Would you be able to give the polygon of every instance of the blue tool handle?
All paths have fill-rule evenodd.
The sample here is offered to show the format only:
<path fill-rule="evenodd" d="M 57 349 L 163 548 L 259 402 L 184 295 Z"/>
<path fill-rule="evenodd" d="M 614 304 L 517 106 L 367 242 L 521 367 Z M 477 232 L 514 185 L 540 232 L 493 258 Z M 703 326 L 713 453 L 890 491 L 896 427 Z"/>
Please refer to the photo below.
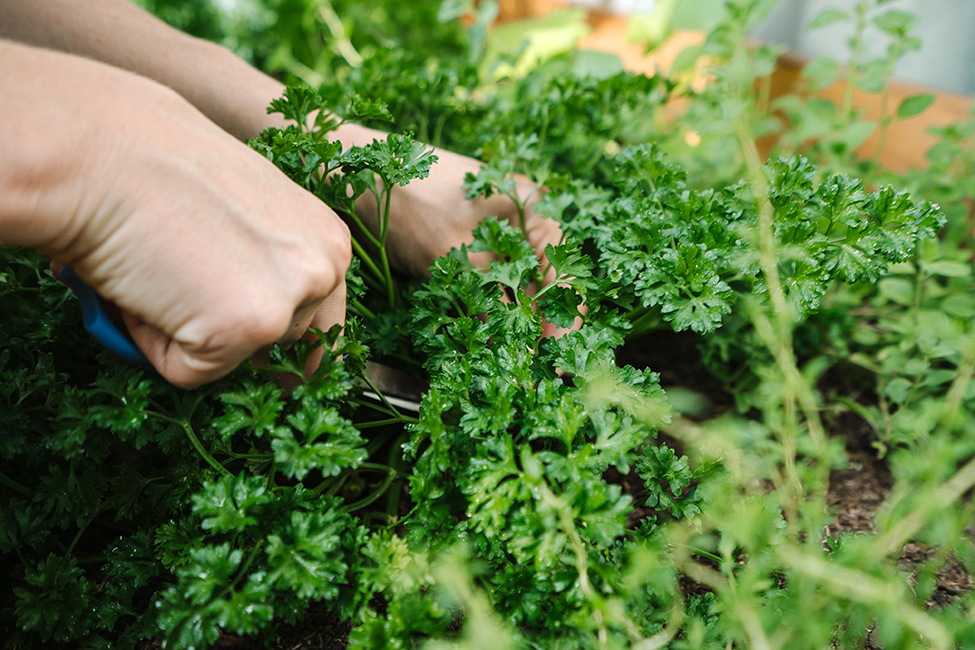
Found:
<path fill-rule="evenodd" d="M 75 273 L 71 267 L 65 266 L 60 269 L 59 276 L 74 292 L 78 297 L 82 307 L 84 327 L 95 339 L 110 351 L 129 364 L 152 369 L 151 363 L 139 348 L 116 328 L 107 314 L 101 297 Z"/>

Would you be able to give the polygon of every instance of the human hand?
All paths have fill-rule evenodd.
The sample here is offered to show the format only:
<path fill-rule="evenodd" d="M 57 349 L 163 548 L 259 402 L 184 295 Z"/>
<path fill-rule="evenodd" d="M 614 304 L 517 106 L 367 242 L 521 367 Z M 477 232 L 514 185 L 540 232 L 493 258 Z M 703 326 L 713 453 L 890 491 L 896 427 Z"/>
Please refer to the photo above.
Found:
<path fill-rule="evenodd" d="M 434 259 L 473 241 L 472 231 L 485 217 L 494 216 L 520 229 L 520 218 L 516 205 L 509 197 L 497 194 L 468 201 L 462 185 L 468 173 L 476 174 L 483 164 L 474 159 L 441 149 L 437 149 L 438 162 L 434 164 L 428 177 L 413 181 L 405 187 L 395 186 L 392 192 L 386 247 L 391 264 L 402 272 L 421 277 L 429 277 L 429 267 Z M 558 245 L 563 235 L 558 223 L 533 211 L 532 206 L 538 198 L 538 188 L 525 176 L 516 176 L 517 194 L 526 204 L 524 228 L 528 242 L 536 252 L 543 269 L 549 269 L 542 281 L 547 284 L 555 280 L 555 270 L 549 266 L 544 252 L 547 245 Z M 367 192 L 357 201 L 356 212 L 360 219 L 375 234 L 379 231 L 378 210 L 374 196 Z M 347 126 L 340 129 L 336 137 L 344 143 L 360 145 L 384 135 L 361 127 Z M 489 252 L 470 253 L 472 263 L 484 267 L 492 261 L 493 255 Z M 545 321 L 543 331 L 546 336 L 557 335 L 565 331 Z M 576 328 L 582 323 L 577 319 Z"/>
<path fill-rule="evenodd" d="M 134 340 L 167 381 L 187 389 L 222 376 L 260 348 L 297 339 L 311 326 L 325 329 L 344 320 L 345 294 L 344 275 L 351 256 L 348 230 L 337 216 L 257 154 L 212 123 L 175 93 L 149 80 L 80 58 L 1 43 L 0 88 L 0 157 L 18 172 L 0 173 L 0 191 L 7 199 L 0 211 L 0 241 L 35 247 L 58 264 L 69 265 L 104 298 L 118 305 Z"/>

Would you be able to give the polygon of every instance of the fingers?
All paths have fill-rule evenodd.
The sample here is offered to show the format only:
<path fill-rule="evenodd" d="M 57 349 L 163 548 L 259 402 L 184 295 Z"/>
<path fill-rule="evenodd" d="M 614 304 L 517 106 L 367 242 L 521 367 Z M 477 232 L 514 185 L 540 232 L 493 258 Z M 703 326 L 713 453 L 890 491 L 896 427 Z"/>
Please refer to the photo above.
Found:
<path fill-rule="evenodd" d="M 267 366 L 268 352 L 273 343 L 289 345 L 299 338 L 316 340 L 308 331 L 311 326 L 326 331 L 336 324 L 344 324 L 345 314 L 346 286 L 343 280 L 324 300 L 303 304 L 294 313 L 288 326 L 284 329 L 258 325 L 243 333 L 237 342 L 232 338 L 214 346 L 204 346 L 182 343 L 129 313 L 122 311 L 122 318 L 133 340 L 163 377 L 172 384 L 182 389 L 192 389 L 228 374 L 244 360 L 253 355 L 256 366 Z M 309 357 L 305 369 L 306 378 L 315 372 L 325 352 L 319 348 Z M 298 378 L 289 378 L 296 386 Z"/>
<path fill-rule="evenodd" d="M 314 341 L 316 336 L 306 331 L 312 327 L 327 332 L 336 324 L 343 324 L 345 320 L 346 292 L 346 285 L 344 281 L 321 304 L 316 311 L 305 330 L 304 339 Z M 304 371 L 306 377 L 310 377 L 318 368 L 325 353 L 323 348 L 319 347 L 309 356 Z"/>
<path fill-rule="evenodd" d="M 226 375 L 248 355 L 223 355 L 209 357 L 191 353 L 185 347 L 158 329 L 123 310 L 122 316 L 131 337 L 156 369 L 168 382 L 182 389 L 192 389 Z"/>
<path fill-rule="evenodd" d="M 544 274 L 540 282 L 541 288 L 556 281 L 557 277 L 556 270 L 549 263 L 545 250 L 548 245 L 557 246 L 562 242 L 563 234 L 558 223 L 552 219 L 539 217 L 531 208 L 537 198 L 535 193 L 536 199 L 531 200 L 526 208 L 525 224 L 528 242 L 533 248 L 540 261 L 541 267 Z M 542 308 L 543 321 L 542 326 L 543 336 L 547 338 L 558 338 L 574 330 L 578 330 L 583 325 L 583 316 L 577 316 L 570 328 L 559 327 L 544 319 L 544 308 Z M 519 191 L 526 194 L 534 191 L 530 187 L 526 188 L 520 184 Z M 586 314 L 586 309 L 583 304 L 580 308 L 582 314 Z"/>

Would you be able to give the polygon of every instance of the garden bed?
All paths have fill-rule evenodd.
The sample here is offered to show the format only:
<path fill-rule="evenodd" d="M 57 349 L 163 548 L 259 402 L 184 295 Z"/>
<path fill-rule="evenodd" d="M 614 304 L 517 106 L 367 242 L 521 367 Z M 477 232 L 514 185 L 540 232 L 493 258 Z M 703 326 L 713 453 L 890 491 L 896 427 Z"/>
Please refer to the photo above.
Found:
<path fill-rule="evenodd" d="M 245 366 L 221 382 L 185 393 L 98 350 L 77 327 L 78 309 L 35 254 L 4 249 L 0 293 L 3 563 L 14 582 L 2 598 L 7 647 L 98 648 L 518 648 L 951 648 L 975 644 L 971 487 L 975 486 L 975 274 L 969 212 L 975 192 L 974 122 L 939 130 L 927 167 L 905 175 L 865 152 L 872 136 L 890 142 L 928 100 L 885 101 L 877 120 L 823 94 L 778 92 L 777 53 L 746 38 L 756 4 L 734 0 L 714 33 L 691 36 L 704 49 L 675 57 L 667 77 L 626 73 L 617 62 L 576 48 L 586 20 L 567 17 L 492 33 L 492 3 L 383 4 L 384 16 L 334 3 L 371 26 L 345 43 L 366 55 L 357 67 L 323 45 L 317 31 L 262 35 L 253 52 L 273 42 L 310 57 L 274 72 L 325 80 L 314 88 L 295 82 L 272 107 L 294 126 L 266 132 L 249 144 L 358 228 L 345 332 L 318 333 L 319 344 L 336 350 L 314 375 L 286 394 L 268 372 Z M 398 187 L 424 179 L 434 161 L 427 143 L 481 158 L 485 164 L 463 182 L 468 198 L 507 196 L 513 219 L 481 221 L 467 247 L 435 260 L 425 281 L 392 271 L 385 247 L 391 197 Z M 418 415 L 363 399 L 365 358 L 415 373 L 429 383 Z M 361 148 L 329 142 L 340 120 L 362 122 L 393 134 Z M 539 261 L 526 220 L 537 213 L 558 221 L 565 237 Z M 866 0 L 867 13 L 898 44 L 911 39 L 911 17 Z M 312 344 L 272 350 L 271 373 L 301 375 Z M 370 192 L 379 208 L 377 233 L 360 223 L 354 199 Z M 546 191 L 528 197 L 515 178 L 527 177 Z M 546 322 L 572 330 L 559 339 L 541 336 Z M 487 268 L 470 264 L 470 251 L 494 256 Z M 796 89 L 815 85 L 807 67 Z M 862 85 L 862 69 L 842 77 Z"/>

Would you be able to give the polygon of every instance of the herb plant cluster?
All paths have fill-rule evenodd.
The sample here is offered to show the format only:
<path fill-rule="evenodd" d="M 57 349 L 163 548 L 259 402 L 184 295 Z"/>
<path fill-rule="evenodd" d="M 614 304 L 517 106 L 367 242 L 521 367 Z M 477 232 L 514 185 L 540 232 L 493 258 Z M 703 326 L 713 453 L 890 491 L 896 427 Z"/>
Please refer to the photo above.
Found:
<path fill-rule="evenodd" d="M 356 232 L 346 327 L 274 352 L 268 369 L 243 366 L 222 381 L 185 393 L 100 351 L 79 330 L 79 308 L 34 253 L 0 249 L 0 560 L 11 582 L 0 597 L 4 648 L 139 648 L 152 639 L 177 649 L 214 647 L 227 634 L 251 635 L 270 647 L 276 624 L 297 622 L 319 601 L 352 626 L 348 645 L 357 648 L 682 648 L 963 647 L 975 642 L 971 592 L 938 609 L 925 607 L 947 557 L 975 570 L 968 491 L 974 486 L 975 312 L 969 226 L 972 125 L 945 128 L 928 170 L 901 180 L 854 153 L 856 134 L 870 129 L 849 106 L 836 109 L 843 128 L 809 130 L 819 100 L 797 95 L 772 102 L 765 92 L 775 52 L 746 46 L 746 32 L 768 3 L 733 0 L 697 55 L 707 58 L 714 78 L 702 91 L 691 90 L 679 66 L 667 80 L 594 67 L 571 49 L 503 80 L 480 67 L 494 3 L 377 4 L 373 28 L 356 27 L 361 5 L 289 0 L 329 28 L 336 50 L 294 25 L 238 46 L 302 79 L 271 105 L 294 125 L 266 132 L 250 145 L 351 222 Z M 463 185 L 469 198 L 497 193 L 559 222 L 565 237 L 540 260 L 517 227 L 486 218 L 466 245 L 432 262 L 427 281 L 400 277 L 390 265 L 386 245 L 390 198 L 397 188 L 425 177 L 437 159 L 429 143 L 479 157 L 486 164 Z M 826 490 L 830 472 L 847 462 L 842 439 L 829 433 L 836 418 L 852 414 L 867 424 L 896 481 L 873 535 L 830 537 Z M 672 407 L 655 371 L 628 366 L 617 352 L 626 339 L 647 342 L 664 327 L 694 336 L 706 366 L 733 397 L 737 408 L 712 419 L 690 418 Z M 408 371 L 429 383 L 417 414 L 368 396 L 367 359 Z M 845 19 L 891 26 L 891 61 L 912 46 L 910 17 L 878 0 L 862 0 L 855 15 L 826 12 L 816 24 Z M 392 134 L 365 147 L 344 147 L 330 135 L 345 120 L 383 127 Z M 912 539 L 936 550 L 910 583 L 897 570 L 900 550 Z M 419 26 L 437 16 L 443 51 L 381 47 L 412 42 Z M 286 392 L 281 376 L 299 376 L 315 346 L 333 350 L 313 376 Z M 355 214 L 356 198 L 373 194 L 380 227 L 370 232 Z M 855 42 L 849 83 L 871 84 L 877 64 L 859 64 Z M 782 154 L 764 162 L 755 141 L 776 134 Z M 514 174 L 525 174 L 545 190 L 531 197 L 519 195 Z M 224 23 L 201 13 L 208 35 L 233 40 Z M 559 338 L 543 338 L 543 321 L 575 329 Z M 485 251 L 496 260 L 476 268 L 468 255 Z M 856 381 L 831 384 L 830 373 L 851 374 Z M 470 10 L 468 31 L 455 20 Z"/>

